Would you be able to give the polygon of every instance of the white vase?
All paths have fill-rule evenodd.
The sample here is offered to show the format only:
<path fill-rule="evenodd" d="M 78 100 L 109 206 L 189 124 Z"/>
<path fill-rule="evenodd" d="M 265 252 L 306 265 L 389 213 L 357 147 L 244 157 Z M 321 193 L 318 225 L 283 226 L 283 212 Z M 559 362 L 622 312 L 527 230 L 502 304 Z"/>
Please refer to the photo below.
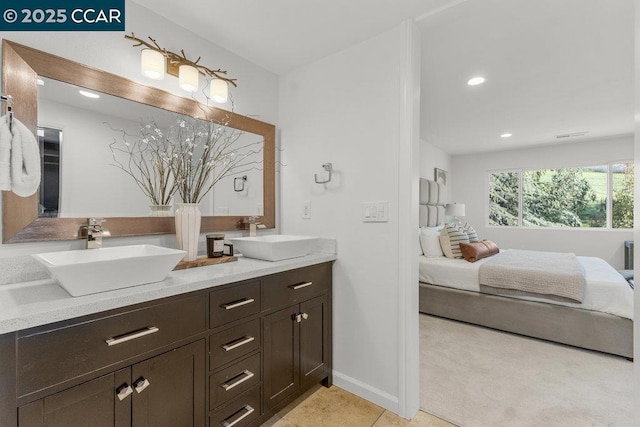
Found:
<path fill-rule="evenodd" d="M 175 225 L 178 248 L 187 252 L 183 260 L 186 261 L 193 261 L 197 259 L 201 220 L 201 213 L 199 209 L 199 205 L 195 203 L 176 203 L 177 207 L 175 211 Z"/>
<path fill-rule="evenodd" d="M 154 217 L 165 217 L 172 216 L 172 205 L 149 205 L 150 211 L 149 216 Z"/>

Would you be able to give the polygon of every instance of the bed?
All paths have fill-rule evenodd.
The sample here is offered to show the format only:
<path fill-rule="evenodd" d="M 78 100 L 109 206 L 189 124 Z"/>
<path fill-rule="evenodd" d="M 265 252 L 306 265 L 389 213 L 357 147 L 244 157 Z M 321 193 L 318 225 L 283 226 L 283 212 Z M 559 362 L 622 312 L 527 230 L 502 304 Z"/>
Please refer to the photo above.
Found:
<path fill-rule="evenodd" d="M 582 303 L 555 301 L 529 296 L 522 297 L 493 295 L 480 292 L 479 273 L 482 264 L 490 261 L 492 257 L 484 258 L 472 263 L 459 259 L 419 256 L 420 273 L 419 308 L 422 313 L 465 322 L 532 337 L 621 356 L 633 359 L 633 291 L 625 280 L 604 260 L 591 257 L 576 257 L 584 270 L 586 282 Z M 432 181 L 421 179 L 420 225 L 433 227 L 444 222 L 444 207 L 441 207 L 443 187 Z"/>

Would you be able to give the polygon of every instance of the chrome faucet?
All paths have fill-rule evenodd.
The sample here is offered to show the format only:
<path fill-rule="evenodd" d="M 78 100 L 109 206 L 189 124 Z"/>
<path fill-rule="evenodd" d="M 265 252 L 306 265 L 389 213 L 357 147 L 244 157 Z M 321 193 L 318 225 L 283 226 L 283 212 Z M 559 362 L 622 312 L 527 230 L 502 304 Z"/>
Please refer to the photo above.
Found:
<path fill-rule="evenodd" d="M 257 222 L 258 217 L 254 216 L 250 216 L 247 218 L 247 222 L 249 225 L 249 237 L 256 237 L 257 231 L 258 228 L 263 229 L 267 228 L 264 224 Z"/>
<path fill-rule="evenodd" d="M 79 237 L 80 238 L 86 239 L 86 248 L 91 249 L 102 248 L 102 237 L 110 237 L 111 235 L 108 229 L 103 228 L 102 223 L 107 220 L 100 218 L 88 218 L 88 225 L 82 226 L 80 230 Z"/>

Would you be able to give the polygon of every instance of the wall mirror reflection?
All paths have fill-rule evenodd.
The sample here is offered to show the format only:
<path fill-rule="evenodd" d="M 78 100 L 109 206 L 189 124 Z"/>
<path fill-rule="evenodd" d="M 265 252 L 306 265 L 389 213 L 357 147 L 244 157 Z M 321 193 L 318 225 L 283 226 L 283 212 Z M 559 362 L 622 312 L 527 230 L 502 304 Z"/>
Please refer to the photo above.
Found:
<path fill-rule="evenodd" d="M 38 202 L 39 218 L 111 216 L 124 217 L 171 215 L 171 205 L 180 198 L 167 193 L 175 180 L 168 172 L 165 194 L 170 209 L 156 210 L 150 207 L 166 203 L 152 202 L 135 182 L 154 177 L 148 175 L 153 169 L 155 158 L 151 147 L 156 139 L 167 138 L 179 125 L 189 121 L 197 126 L 201 141 L 208 138 L 204 134 L 209 128 L 208 122 L 103 93 L 84 92 L 77 86 L 47 78 L 41 77 L 38 86 L 38 129 L 43 173 Z M 235 164 L 232 171 L 218 181 L 200 203 L 200 210 L 204 216 L 261 216 L 263 212 L 263 136 L 225 127 L 213 129 L 226 135 L 218 142 L 228 145 Z M 203 146 L 200 142 L 192 154 L 197 158 L 202 155 Z M 164 151 L 176 148 L 164 146 Z"/>

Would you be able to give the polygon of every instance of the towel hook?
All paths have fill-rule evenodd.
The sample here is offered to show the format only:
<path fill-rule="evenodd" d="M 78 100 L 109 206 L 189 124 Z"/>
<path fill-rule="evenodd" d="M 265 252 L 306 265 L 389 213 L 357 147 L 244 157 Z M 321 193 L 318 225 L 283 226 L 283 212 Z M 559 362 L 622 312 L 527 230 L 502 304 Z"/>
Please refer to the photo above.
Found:
<path fill-rule="evenodd" d="M 329 174 L 327 179 L 323 181 L 319 181 L 318 179 L 318 175 L 314 173 L 315 182 L 318 184 L 322 184 L 329 183 L 332 179 L 332 163 L 326 163 L 321 166 L 329 173 Z"/>
<path fill-rule="evenodd" d="M 236 192 L 240 192 L 244 191 L 245 187 L 245 183 L 247 180 L 247 175 L 243 175 L 245 176 L 234 178 L 234 191 Z M 238 182 L 240 182 L 240 185 L 238 185 Z"/>

